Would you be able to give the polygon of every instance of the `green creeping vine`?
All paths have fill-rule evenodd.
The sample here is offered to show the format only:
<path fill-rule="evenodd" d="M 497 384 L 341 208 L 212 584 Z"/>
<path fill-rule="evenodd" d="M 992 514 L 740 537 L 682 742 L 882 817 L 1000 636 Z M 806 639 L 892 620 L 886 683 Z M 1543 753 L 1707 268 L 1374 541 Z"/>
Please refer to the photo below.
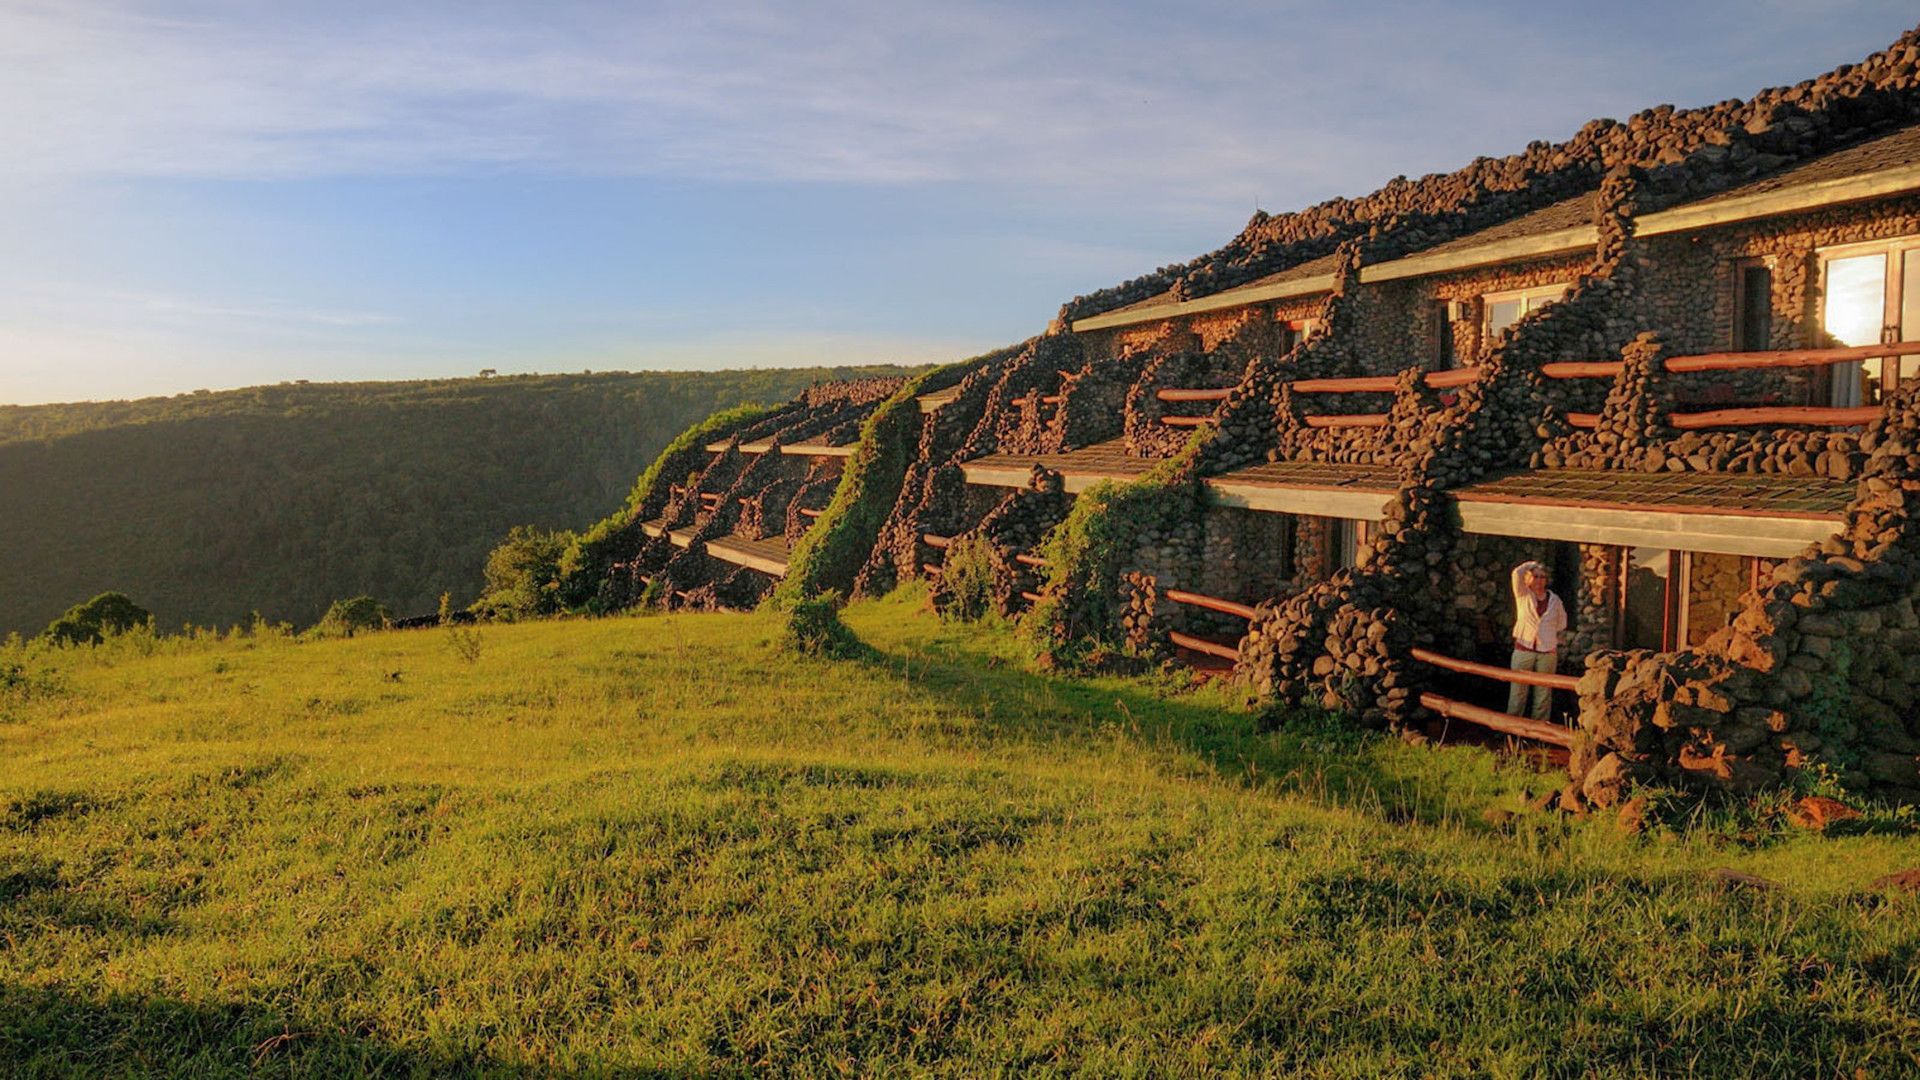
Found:
<path fill-rule="evenodd" d="M 710 415 L 678 435 L 640 476 L 622 508 L 596 524 L 577 537 L 560 558 L 556 586 L 561 606 L 569 609 L 594 608 L 598 601 L 599 586 L 613 564 L 638 552 L 638 542 L 628 528 L 651 500 L 664 477 L 681 477 L 696 470 L 707 444 L 774 411 L 768 406 L 745 404 Z"/>
<path fill-rule="evenodd" d="M 993 353 L 933 369 L 907 382 L 873 411 L 862 425 L 856 454 L 850 459 L 831 500 L 814 525 L 805 532 L 790 553 L 787 573 L 768 600 L 780 610 L 831 591 L 848 593 L 887 521 L 918 451 L 920 426 L 919 395 L 953 383 Z"/>
<path fill-rule="evenodd" d="M 1078 496 L 1067 516 L 1043 538 L 1039 553 L 1046 561 L 1047 577 L 1039 599 L 1022 622 L 1023 632 L 1060 659 L 1070 659 L 1091 648 L 1119 645 L 1120 580 L 1144 532 L 1192 519 L 1200 497 L 1195 478 L 1199 452 L 1215 432 L 1211 423 L 1197 430 L 1183 449 L 1134 481 L 1098 483 Z"/>

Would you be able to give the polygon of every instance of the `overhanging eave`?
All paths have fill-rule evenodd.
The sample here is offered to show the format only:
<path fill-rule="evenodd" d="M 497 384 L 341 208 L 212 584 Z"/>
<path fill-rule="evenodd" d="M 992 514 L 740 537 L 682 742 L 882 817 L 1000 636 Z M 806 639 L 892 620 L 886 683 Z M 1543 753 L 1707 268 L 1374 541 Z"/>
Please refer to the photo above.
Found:
<path fill-rule="evenodd" d="M 1638 508 L 1460 500 L 1455 503 L 1460 527 L 1467 533 L 1532 539 L 1647 547 L 1772 558 L 1798 556 L 1808 545 L 1829 538 L 1843 524 L 1839 519 L 1823 516 L 1785 516 L 1682 511 L 1654 511 Z"/>

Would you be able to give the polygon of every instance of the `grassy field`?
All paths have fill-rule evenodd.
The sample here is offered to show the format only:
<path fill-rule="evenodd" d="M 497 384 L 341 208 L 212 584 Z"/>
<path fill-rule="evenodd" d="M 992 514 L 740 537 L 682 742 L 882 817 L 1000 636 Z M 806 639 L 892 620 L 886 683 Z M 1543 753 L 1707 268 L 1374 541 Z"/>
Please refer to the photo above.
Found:
<path fill-rule="evenodd" d="M 1729 812 L 1627 836 L 1610 820 L 1503 814 L 1556 781 L 1478 750 L 1425 750 L 1310 723 L 1268 736 L 1222 695 L 1144 681 L 1055 679 L 1031 673 L 1006 633 L 918 616 L 912 596 L 852 607 L 845 618 L 874 655 L 834 663 L 783 654 L 772 618 L 723 614 L 486 626 L 470 662 L 437 630 L 343 640 L 119 641 L 94 652 L 0 660 L 0 1069 L 6 1076 L 746 1073 L 1497 1075 L 1912 1075 L 1920 1065 L 1920 898 L 1866 892 L 1873 877 L 1920 863 L 1905 817 L 1882 812 L 1847 836 L 1812 836 Z M 1780 889 L 1722 891 L 1703 876 L 1720 865 L 1775 879 Z"/>

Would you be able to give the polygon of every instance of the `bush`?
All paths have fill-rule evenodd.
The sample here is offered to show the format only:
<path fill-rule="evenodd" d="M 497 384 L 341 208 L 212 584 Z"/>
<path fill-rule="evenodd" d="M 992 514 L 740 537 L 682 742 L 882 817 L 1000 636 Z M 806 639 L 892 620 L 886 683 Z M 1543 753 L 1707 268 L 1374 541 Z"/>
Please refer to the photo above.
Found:
<path fill-rule="evenodd" d="M 840 596 L 834 591 L 821 596 L 793 601 L 784 607 L 785 631 L 785 646 L 803 655 L 831 658 L 851 658 L 861 655 L 863 647 L 856 636 L 839 620 L 837 612 Z"/>
<path fill-rule="evenodd" d="M 364 595 L 350 599 L 335 601 L 321 621 L 313 630 L 316 635 L 324 637 L 350 637 L 360 632 L 387 629 L 392 621 L 387 609 L 371 597 Z"/>
<path fill-rule="evenodd" d="M 449 594 L 443 593 L 440 598 L 438 613 L 440 622 L 445 629 L 447 644 L 450 650 L 463 661 L 470 665 L 478 661 L 483 646 L 478 630 L 469 625 L 462 625 L 453 612 Z"/>
<path fill-rule="evenodd" d="M 137 627 L 151 626 L 153 615 L 120 592 L 106 592 L 70 609 L 46 628 L 40 636 L 53 644 L 64 646 L 99 645 L 106 637 L 129 632 Z"/>
<path fill-rule="evenodd" d="M 970 621 L 981 619 L 994 610 L 995 570 L 990 544 L 983 538 L 969 536 L 956 539 L 946 551 L 936 595 L 941 613 L 947 617 Z"/>
<path fill-rule="evenodd" d="M 512 527 L 504 541 L 491 551 L 486 562 L 484 590 L 471 609 L 490 617 L 508 620 L 552 615 L 562 610 L 559 594 L 561 561 L 578 538 L 570 531 L 545 531 L 531 524 Z"/>

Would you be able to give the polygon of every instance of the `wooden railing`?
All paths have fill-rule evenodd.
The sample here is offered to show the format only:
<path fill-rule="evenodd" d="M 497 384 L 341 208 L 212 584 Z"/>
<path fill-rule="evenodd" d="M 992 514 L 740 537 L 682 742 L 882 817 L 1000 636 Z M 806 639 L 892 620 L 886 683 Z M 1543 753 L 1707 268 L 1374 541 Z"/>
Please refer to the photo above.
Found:
<path fill-rule="evenodd" d="M 1398 389 L 1400 375 L 1310 379 L 1299 380 L 1286 384 L 1295 393 L 1356 393 L 1360 392 L 1391 393 Z M 1483 369 L 1470 367 L 1425 373 L 1420 379 L 1428 387 L 1439 389 L 1461 387 L 1477 382 L 1483 375 Z"/>
<path fill-rule="evenodd" d="M 1571 747 L 1572 730 L 1559 725 L 1485 708 L 1432 693 L 1422 693 L 1419 698 L 1421 705 L 1442 716 L 1465 720 L 1499 732 L 1563 747 Z"/>
<path fill-rule="evenodd" d="M 1256 616 L 1256 610 L 1251 606 L 1207 595 L 1179 589 L 1162 589 L 1160 595 L 1171 602 L 1194 606 L 1250 620 Z M 1168 640 L 1174 645 L 1196 652 L 1221 658 L 1238 663 L 1239 651 L 1235 646 L 1175 631 L 1168 631 Z"/>
<path fill-rule="evenodd" d="M 1573 732 L 1567 727 L 1482 707 L 1431 693 L 1423 693 L 1419 700 L 1423 706 L 1443 716 L 1465 720 L 1504 733 L 1564 747 L 1570 746 Z M 1456 658 L 1421 648 L 1414 648 L 1408 651 L 1413 659 L 1453 672 L 1474 675 L 1506 683 L 1559 690 L 1574 691 L 1579 680 L 1571 675 L 1515 670 Z"/>
<path fill-rule="evenodd" d="M 1163 589 L 1160 595 L 1173 602 L 1202 608 L 1250 620 L 1256 616 L 1255 607 L 1206 595 L 1178 589 Z"/>
<path fill-rule="evenodd" d="M 1239 650 L 1233 646 L 1170 630 L 1168 640 L 1175 645 L 1191 651 L 1214 656 L 1238 663 Z"/>
<path fill-rule="evenodd" d="M 1920 341 L 1888 344 L 1811 349 L 1695 354 L 1668 358 L 1663 366 L 1668 373 L 1716 372 L 1815 368 L 1885 357 L 1920 355 Z M 1815 406 L 1754 406 L 1668 414 L 1665 423 L 1678 430 L 1697 430 L 1721 427 L 1784 425 L 1848 427 L 1870 424 L 1883 412 L 1879 406 L 1849 407 Z M 1625 367 L 1622 361 L 1551 362 L 1540 367 L 1543 376 L 1554 379 L 1616 378 Z M 1574 428 L 1597 428 L 1598 414 L 1568 413 L 1566 418 Z"/>
<path fill-rule="evenodd" d="M 1733 408 L 1687 413 L 1671 413 L 1665 418 L 1668 425 L 1679 430 L 1695 430 L 1715 427 L 1773 425 L 1860 426 L 1869 424 L 1883 415 L 1881 406 L 1838 407 L 1798 406 L 1794 407 L 1759 407 Z"/>
<path fill-rule="evenodd" d="M 1884 357 L 1920 355 L 1920 342 L 1902 342 L 1876 345 L 1746 352 L 1696 354 L 1667 358 L 1664 367 L 1668 373 L 1806 368 L 1821 367 Z M 1540 372 L 1553 379 L 1610 378 L 1617 376 L 1624 367 L 1623 361 L 1599 361 L 1595 362 L 1556 362 L 1543 365 Z"/>
<path fill-rule="evenodd" d="M 1366 414 L 1343 414 L 1309 415 L 1302 418 L 1306 426 L 1314 428 L 1371 428 L 1384 427 L 1388 422 L 1388 415 L 1383 413 L 1368 413 Z"/>

